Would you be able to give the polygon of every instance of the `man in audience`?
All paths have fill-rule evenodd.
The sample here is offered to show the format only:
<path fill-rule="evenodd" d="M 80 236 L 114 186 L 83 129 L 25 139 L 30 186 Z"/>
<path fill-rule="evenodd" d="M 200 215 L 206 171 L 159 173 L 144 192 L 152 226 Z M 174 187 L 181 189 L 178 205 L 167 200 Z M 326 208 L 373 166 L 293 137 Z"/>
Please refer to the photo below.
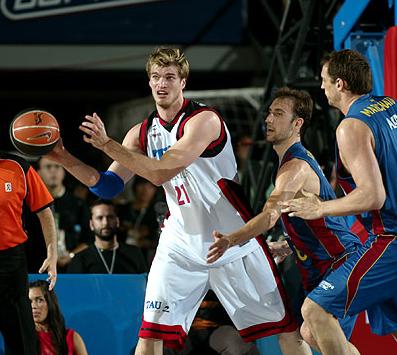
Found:
<path fill-rule="evenodd" d="M 116 213 L 114 204 L 110 201 L 104 200 L 97 200 L 91 206 L 90 210 L 91 214 L 90 223 L 90 227 L 95 236 L 95 242 L 87 248 L 76 254 L 72 259 L 67 270 L 68 273 L 124 274 L 139 273 L 143 273 L 147 272 L 147 266 L 142 253 L 139 247 L 118 243 L 117 238 L 117 234 L 119 226 L 119 219 Z"/>
<path fill-rule="evenodd" d="M 72 192 L 64 185 L 65 175 L 65 171 L 62 166 L 45 158 L 41 158 L 38 163 L 38 172 L 49 190 L 54 199 L 54 213 L 58 234 L 58 266 L 60 272 L 65 271 L 69 262 L 71 256 L 85 248 L 92 240 L 88 225 L 89 213 L 86 202 L 74 196 Z"/>

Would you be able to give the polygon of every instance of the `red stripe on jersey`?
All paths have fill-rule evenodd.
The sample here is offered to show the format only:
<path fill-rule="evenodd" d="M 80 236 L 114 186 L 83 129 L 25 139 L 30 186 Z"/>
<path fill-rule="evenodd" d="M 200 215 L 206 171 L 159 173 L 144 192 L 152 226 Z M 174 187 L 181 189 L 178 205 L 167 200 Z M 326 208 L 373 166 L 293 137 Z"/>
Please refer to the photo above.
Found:
<path fill-rule="evenodd" d="M 191 100 L 185 99 L 184 100 L 183 104 L 181 108 L 172 120 L 171 122 L 168 122 L 162 119 L 158 114 L 158 112 L 157 111 L 157 115 L 159 119 L 160 124 L 164 127 L 170 126 L 174 126 L 178 121 L 181 115 L 188 105 L 190 101 Z"/>
<path fill-rule="evenodd" d="M 182 120 L 178 128 L 177 139 L 179 139 L 183 136 L 184 130 L 185 125 L 191 118 L 204 111 L 209 111 L 215 113 L 218 117 L 221 123 L 221 131 L 218 138 L 210 143 L 202 154 L 202 157 L 214 156 L 218 153 L 216 148 L 219 148 L 219 152 L 222 149 L 226 142 L 227 138 L 225 124 L 222 118 L 217 111 L 211 108 L 205 106 L 193 112 Z"/>
<path fill-rule="evenodd" d="M 386 250 L 389 245 L 396 240 L 396 237 L 391 235 L 385 235 L 381 236 L 377 236 L 374 241 L 371 245 L 369 249 L 362 255 L 352 270 L 347 281 L 347 296 L 345 308 L 345 316 L 354 299 L 358 290 L 361 280 L 365 275 L 373 266 L 376 263 Z"/>
<path fill-rule="evenodd" d="M 374 234 L 378 235 L 381 234 L 385 233 L 385 230 L 380 212 L 379 210 L 374 210 L 370 212 L 372 216 L 372 226 Z"/>
<path fill-rule="evenodd" d="M 285 312 L 284 318 L 278 322 L 266 323 L 259 324 L 240 330 L 239 332 L 245 342 L 249 342 L 262 337 L 285 332 L 290 332 L 296 330 L 298 326 L 290 310 L 285 289 L 282 282 L 276 265 L 266 242 L 262 236 L 257 236 L 256 239 L 261 247 L 271 268 L 274 277 L 277 285 L 277 288 L 283 301 Z M 221 179 L 217 183 L 224 195 L 232 205 L 240 214 L 240 215 L 245 222 L 247 222 L 254 216 L 243 192 L 241 185 L 233 181 L 225 179 Z"/>
<path fill-rule="evenodd" d="M 145 119 L 142 123 L 140 128 L 139 135 L 139 146 L 142 152 L 146 155 L 147 155 L 147 133 L 148 119 Z"/>
<path fill-rule="evenodd" d="M 179 139 L 183 136 L 183 132 L 185 124 L 193 117 L 200 113 L 204 111 L 210 111 L 215 112 L 215 111 L 205 106 L 201 108 L 194 111 L 189 115 L 183 118 L 178 128 L 178 132 L 177 137 Z"/>
<path fill-rule="evenodd" d="M 220 144 L 221 144 L 226 137 L 226 133 L 225 126 L 223 119 L 218 115 L 219 120 L 220 118 L 221 124 L 221 132 L 218 138 L 209 145 L 206 149 L 207 150 L 211 150 L 215 148 Z"/>
<path fill-rule="evenodd" d="M 240 214 L 245 223 L 246 222 L 253 217 L 253 213 L 251 209 L 248 205 L 247 200 L 242 196 L 242 191 L 237 192 L 236 190 L 238 189 L 242 190 L 241 185 L 233 181 L 226 179 L 220 179 L 217 183 L 219 187 L 227 199 L 232 205 Z"/>
<path fill-rule="evenodd" d="M 139 333 L 139 338 L 154 339 L 158 339 L 163 340 L 165 347 L 171 348 L 179 350 L 183 349 L 184 345 L 187 335 L 183 329 L 181 325 L 175 325 L 171 326 L 169 325 L 159 324 L 147 322 L 143 320 Z"/>
<path fill-rule="evenodd" d="M 327 252 L 331 257 L 335 257 L 344 253 L 345 249 L 343 245 L 340 241 L 337 235 L 334 234 L 331 229 L 329 229 L 325 221 L 325 218 L 320 218 L 315 220 L 307 220 L 305 221 L 307 225 L 312 231 L 313 233 Z"/>

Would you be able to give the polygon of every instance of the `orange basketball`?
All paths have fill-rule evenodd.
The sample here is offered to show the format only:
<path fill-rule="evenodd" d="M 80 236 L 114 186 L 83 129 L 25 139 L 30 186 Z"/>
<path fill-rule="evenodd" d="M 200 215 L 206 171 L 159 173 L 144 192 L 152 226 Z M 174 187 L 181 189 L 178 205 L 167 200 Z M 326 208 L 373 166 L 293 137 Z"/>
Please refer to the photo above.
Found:
<path fill-rule="evenodd" d="M 25 155 L 40 156 L 47 154 L 53 149 L 60 137 L 60 131 L 58 123 L 55 117 L 51 113 L 40 110 L 30 110 L 18 114 L 13 120 L 10 126 L 10 134 L 11 140 L 16 149 Z"/>

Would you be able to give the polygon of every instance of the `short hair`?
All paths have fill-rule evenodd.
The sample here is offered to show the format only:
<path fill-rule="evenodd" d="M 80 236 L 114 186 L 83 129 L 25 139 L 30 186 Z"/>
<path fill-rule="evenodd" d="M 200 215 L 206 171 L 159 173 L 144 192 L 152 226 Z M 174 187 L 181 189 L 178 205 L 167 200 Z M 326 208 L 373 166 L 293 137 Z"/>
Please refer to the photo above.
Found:
<path fill-rule="evenodd" d="M 100 199 L 96 199 L 91 203 L 89 207 L 90 213 L 90 217 L 92 217 L 92 212 L 93 208 L 99 205 L 105 205 L 113 207 L 114 210 L 117 215 L 117 209 L 115 204 L 110 200 Z"/>
<path fill-rule="evenodd" d="M 174 65 L 177 67 L 179 75 L 182 79 L 187 79 L 189 75 L 189 64 L 187 59 L 184 53 L 180 49 L 176 48 L 156 48 L 150 55 L 147 62 L 146 67 L 146 72 L 150 78 L 152 66 L 157 65 L 163 67 Z"/>
<path fill-rule="evenodd" d="M 276 99 L 289 99 L 292 101 L 293 107 L 292 107 L 294 115 L 303 119 L 304 123 L 301 128 L 302 135 L 311 121 L 313 106 L 313 101 L 310 95 L 307 91 L 301 90 L 292 89 L 288 87 L 283 87 L 276 90 L 273 96 L 273 101 Z"/>
<path fill-rule="evenodd" d="M 322 61 L 322 65 L 327 65 L 328 74 L 334 83 L 339 78 L 346 82 L 347 88 L 351 93 L 361 95 L 369 93 L 372 89 L 372 75 L 370 67 L 366 58 L 360 53 L 354 50 L 346 49 L 339 51 L 335 51 L 325 56 Z"/>

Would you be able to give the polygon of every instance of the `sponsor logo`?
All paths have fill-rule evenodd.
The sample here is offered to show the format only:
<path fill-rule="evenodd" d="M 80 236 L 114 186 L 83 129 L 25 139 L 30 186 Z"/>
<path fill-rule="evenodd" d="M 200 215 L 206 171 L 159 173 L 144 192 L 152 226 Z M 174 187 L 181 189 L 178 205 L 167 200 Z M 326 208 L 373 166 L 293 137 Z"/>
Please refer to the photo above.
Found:
<path fill-rule="evenodd" d="M 11 182 L 7 182 L 3 185 L 5 185 L 5 192 L 12 192 L 12 184 Z"/>
<path fill-rule="evenodd" d="M 31 137 L 28 137 L 27 140 L 30 141 L 40 139 L 44 137 L 47 137 L 47 142 L 49 142 L 50 141 L 52 136 L 52 132 L 50 131 L 48 131 Z"/>
<path fill-rule="evenodd" d="M 0 0 L 0 10 L 5 17 L 11 20 L 21 20 L 47 16 L 52 16 L 65 14 L 84 11 L 90 11 L 120 6 L 142 3 L 147 3 L 157 1 L 165 1 L 163 0 Z"/>
<path fill-rule="evenodd" d="M 145 309 L 148 311 L 157 312 L 169 312 L 169 306 L 164 303 L 165 302 L 157 301 L 146 301 L 145 305 Z"/>
<path fill-rule="evenodd" d="M 155 159 L 156 158 L 160 159 L 163 155 L 170 147 L 169 145 L 168 147 L 166 147 L 158 149 L 152 149 L 152 155 Z"/>
<path fill-rule="evenodd" d="M 155 125 L 151 127 L 149 134 L 150 136 L 155 138 L 162 135 L 161 134 L 157 129 L 157 126 Z"/>
<path fill-rule="evenodd" d="M 327 290 L 331 289 L 331 290 L 335 288 L 334 285 L 333 285 L 330 283 L 324 280 L 320 282 L 319 287 L 324 288 L 322 289 Z"/>

